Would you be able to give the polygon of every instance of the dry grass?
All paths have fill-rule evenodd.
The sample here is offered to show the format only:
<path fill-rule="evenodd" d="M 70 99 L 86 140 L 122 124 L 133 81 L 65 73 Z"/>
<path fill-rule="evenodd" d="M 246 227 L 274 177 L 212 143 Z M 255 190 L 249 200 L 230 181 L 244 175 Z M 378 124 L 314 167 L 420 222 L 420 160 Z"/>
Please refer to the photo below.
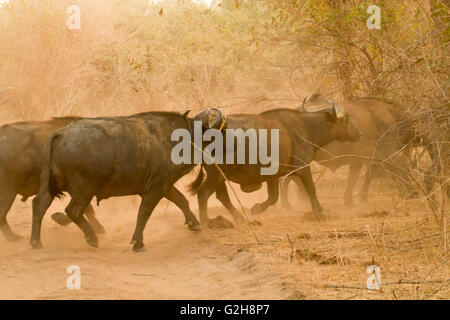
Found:
<path fill-rule="evenodd" d="M 328 178 L 318 185 L 319 195 L 331 218 L 323 222 L 316 222 L 304 219 L 305 208 L 298 212 L 288 212 L 278 209 L 273 209 L 256 218 L 263 224 L 255 229 L 261 244 L 256 244 L 250 231 L 245 232 L 234 230 L 230 237 L 229 231 L 218 231 L 215 236 L 217 242 L 229 245 L 237 250 L 246 250 L 264 257 L 268 268 L 274 271 L 281 271 L 296 283 L 298 294 L 293 299 L 305 298 L 328 299 L 450 299 L 449 285 L 450 273 L 448 254 L 449 239 L 420 200 L 401 201 L 401 205 L 395 205 L 384 185 L 382 193 L 373 194 L 369 204 L 357 204 L 352 208 L 343 207 L 341 196 L 329 196 L 336 192 Z M 367 267 L 374 264 L 380 267 L 382 287 L 379 291 L 366 289 Z M 448 225 L 445 232 L 450 232 Z"/>

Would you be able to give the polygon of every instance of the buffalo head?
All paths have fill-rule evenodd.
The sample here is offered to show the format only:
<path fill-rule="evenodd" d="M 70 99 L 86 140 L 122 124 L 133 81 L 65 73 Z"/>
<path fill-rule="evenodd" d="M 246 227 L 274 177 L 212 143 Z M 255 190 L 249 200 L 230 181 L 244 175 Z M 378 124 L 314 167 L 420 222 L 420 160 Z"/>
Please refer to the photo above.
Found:
<path fill-rule="evenodd" d="M 340 141 L 349 141 L 354 142 L 358 140 L 361 136 L 360 132 L 353 124 L 348 113 L 344 107 L 335 106 L 333 101 L 332 107 L 326 108 L 319 111 L 321 112 L 325 112 L 328 121 L 332 122 L 334 125 L 334 134 L 336 139 Z"/>

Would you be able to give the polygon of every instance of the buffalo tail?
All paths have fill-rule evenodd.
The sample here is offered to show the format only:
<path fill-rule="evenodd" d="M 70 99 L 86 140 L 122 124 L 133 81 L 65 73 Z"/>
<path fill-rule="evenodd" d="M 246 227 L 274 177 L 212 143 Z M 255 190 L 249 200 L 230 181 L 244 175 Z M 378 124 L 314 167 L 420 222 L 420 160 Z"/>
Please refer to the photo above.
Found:
<path fill-rule="evenodd" d="M 204 180 L 204 175 L 203 166 L 201 166 L 197 178 L 190 184 L 189 184 L 188 188 L 191 194 L 195 195 L 196 193 L 197 195 L 198 190 L 202 184 Z"/>
<path fill-rule="evenodd" d="M 53 133 L 50 137 L 45 146 L 43 164 L 41 174 L 41 189 L 46 188 L 52 197 L 56 197 L 60 199 L 64 197 L 64 193 L 58 187 L 56 179 L 52 171 L 52 149 L 54 140 L 60 135 L 57 133 Z"/>

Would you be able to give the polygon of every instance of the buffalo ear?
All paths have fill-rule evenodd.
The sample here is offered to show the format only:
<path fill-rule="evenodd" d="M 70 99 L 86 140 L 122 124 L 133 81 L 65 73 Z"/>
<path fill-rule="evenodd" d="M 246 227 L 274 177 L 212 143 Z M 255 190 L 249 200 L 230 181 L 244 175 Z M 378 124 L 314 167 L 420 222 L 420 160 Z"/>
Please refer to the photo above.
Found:
<path fill-rule="evenodd" d="M 204 110 L 203 110 L 194 117 L 194 121 L 199 121 L 201 122 L 203 127 L 206 128 L 207 128 L 207 125 L 208 109 Z"/>
<path fill-rule="evenodd" d="M 189 109 L 183 113 L 182 117 L 186 119 L 191 110 L 192 109 Z"/>
<path fill-rule="evenodd" d="M 221 111 L 219 109 L 215 108 L 210 108 L 202 111 L 194 117 L 194 121 L 201 121 L 204 128 L 209 129 L 213 128 L 217 129 L 223 125 L 224 116 L 223 116 Z"/>
<path fill-rule="evenodd" d="M 207 123 L 209 128 L 212 128 L 221 130 L 223 125 L 224 125 L 223 120 L 224 122 L 224 117 L 222 113 L 219 109 L 215 108 L 210 108 L 207 113 Z"/>

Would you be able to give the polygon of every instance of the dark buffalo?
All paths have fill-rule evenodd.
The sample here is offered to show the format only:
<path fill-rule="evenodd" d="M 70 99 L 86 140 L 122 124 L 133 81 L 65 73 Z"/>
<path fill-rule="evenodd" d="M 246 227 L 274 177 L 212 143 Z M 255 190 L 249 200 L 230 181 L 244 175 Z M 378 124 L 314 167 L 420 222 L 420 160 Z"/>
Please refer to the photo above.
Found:
<path fill-rule="evenodd" d="M 338 103 L 347 110 L 355 125 L 362 134 L 361 139 L 355 142 L 333 141 L 316 150 L 313 160 L 328 168 L 333 172 L 342 166 L 349 165 L 349 172 L 347 185 L 344 197 L 345 205 L 353 205 L 353 191 L 363 166 L 367 167 L 360 193 L 361 201 L 367 201 L 367 194 L 373 177 L 382 175 L 384 171 L 375 159 L 384 160 L 394 155 L 408 143 L 417 143 L 418 139 L 410 129 L 409 124 L 402 115 L 402 108 L 394 103 L 375 98 L 359 98 Z M 322 108 L 331 102 L 315 93 L 305 105 L 304 112 L 312 111 Z M 302 182 L 291 175 L 281 182 L 281 202 L 284 207 L 290 207 L 287 197 L 288 184 L 293 180 L 298 184 Z M 390 167 L 388 171 L 399 178 L 403 183 L 408 179 L 403 172 Z"/>
<path fill-rule="evenodd" d="M 205 181 L 202 169 L 197 178 L 191 185 L 192 191 L 198 195 L 200 218 L 203 227 L 208 225 L 207 208 L 207 200 L 215 191 L 217 199 L 228 209 L 236 222 L 240 222 L 243 218 L 231 203 L 225 184 L 225 179 L 218 168 L 219 167 L 227 179 L 240 185 L 243 192 L 252 192 L 261 188 L 263 182 L 267 182 L 268 190 L 268 199 L 262 203 L 254 205 L 250 211 L 255 214 L 264 211 L 278 200 L 279 190 L 279 178 L 290 173 L 300 178 L 304 184 L 310 196 L 314 215 L 318 218 L 323 217 L 322 208 L 318 200 L 309 165 L 316 149 L 336 139 L 344 141 L 355 141 L 359 139 L 360 133 L 353 125 L 348 115 L 342 107 L 337 109 L 333 106 L 314 113 L 305 113 L 298 110 L 286 109 L 269 110 L 260 114 L 251 114 L 231 115 L 227 116 L 225 121 L 218 121 L 213 126 L 209 125 L 209 120 L 214 113 L 219 114 L 213 117 L 225 119 L 217 109 L 205 110 L 194 118 L 203 122 L 203 128 L 216 127 L 226 129 L 279 129 L 279 169 L 277 173 L 272 175 L 262 175 L 260 169 L 264 166 L 259 163 L 255 164 L 233 164 L 207 165 L 203 166 L 207 174 Z M 227 135 L 223 134 L 224 141 Z M 246 143 L 247 152 L 249 147 Z"/>
<path fill-rule="evenodd" d="M 40 189 L 33 202 L 33 215 L 31 241 L 33 248 L 41 247 L 40 233 L 43 216 L 55 197 L 60 196 L 62 192 L 67 191 L 71 197 L 71 201 L 65 210 L 67 214 L 83 231 L 87 241 L 91 246 L 98 247 L 96 233 L 82 214 L 94 196 L 100 201 L 114 196 L 140 195 L 142 199 L 140 206 L 135 230 L 132 240 L 134 250 L 139 251 L 144 248 L 143 231 L 151 213 L 163 196 L 181 208 L 185 216 L 186 222 L 191 230 L 200 230 L 200 224 L 191 211 L 187 199 L 174 187 L 174 183 L 193 168 L 194 164 L 174 164 L 171 159 L 171 151 L 175 144 L 171 139 L 171 133 L 176 129 L 184 128 L 191 133 L 193 120 L 185 115 L 168 112 L 150 112 L 124 117 L 115 117 L 82 119 L 54 132 L 49 139 L 45 147 Z"/>
<path fill-rule="evenodd" d="M 39 180 L 45 143 L 53 131 L 69 124 L 79 118 L 69 117 L 64 118 L 55 118 L 49 121 L 21 122 L 0 126 L 0 229 L 6 237 L 8 241 L 15 241 L 22 238 L 13 232 L 7 222 L 6 217 L 17 195 L 20 194 L 23 201 L 37 193 L 39 189 Z M 104 232 L 103 228 L 94 217 L 94 209 L 89 205 L 86 211 L 86 215 L 98 232 Z M 69 221 L 59 214 L 54 214 L 58 221 L 65 224 Z"/>

